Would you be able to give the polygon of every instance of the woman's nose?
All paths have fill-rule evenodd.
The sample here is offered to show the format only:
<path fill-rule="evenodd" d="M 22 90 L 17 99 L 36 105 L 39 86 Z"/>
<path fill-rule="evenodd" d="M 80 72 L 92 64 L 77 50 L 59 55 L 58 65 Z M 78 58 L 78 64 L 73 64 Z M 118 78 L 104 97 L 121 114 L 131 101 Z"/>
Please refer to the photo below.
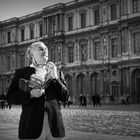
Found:
<path fill-rule="evenodd" d="M 44 54 L 47 52 L 44 50 L 41 52 Z"/>

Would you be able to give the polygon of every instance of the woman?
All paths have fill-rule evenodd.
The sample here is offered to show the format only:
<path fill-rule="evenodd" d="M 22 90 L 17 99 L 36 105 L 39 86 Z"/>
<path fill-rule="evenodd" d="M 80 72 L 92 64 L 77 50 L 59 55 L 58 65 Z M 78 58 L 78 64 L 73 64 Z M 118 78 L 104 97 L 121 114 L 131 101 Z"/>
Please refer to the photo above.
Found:
<path fill-rule="evenodd" d="M 57 139 L 62 140 L 65 135 L 65 133 L 60 106 L 60 101 L 64 103 L 68 96 L 67 91 L 66 84 L 63 74 L 58 74 L 56 66 L 51 62 L 48 63 L 48 50 L 46 46 L 43 42 L 35 42 L 28 48 L 27 49 L 27 58 L 31 59 L 32 64 L 30 66 L 26 67 L 16 70 L 15 75 L 9 88 L 7 94 L 7 101 L 11 103 L 20 103 L 22 106 L 22 112 L 20 117 L 19 128 L 19 139 L 26 139 L 47 140 L 53 140 Z M 49 84 L 46 82 L 49 81 Z M 42 81 L 40 82 L 37 81 Z"/>

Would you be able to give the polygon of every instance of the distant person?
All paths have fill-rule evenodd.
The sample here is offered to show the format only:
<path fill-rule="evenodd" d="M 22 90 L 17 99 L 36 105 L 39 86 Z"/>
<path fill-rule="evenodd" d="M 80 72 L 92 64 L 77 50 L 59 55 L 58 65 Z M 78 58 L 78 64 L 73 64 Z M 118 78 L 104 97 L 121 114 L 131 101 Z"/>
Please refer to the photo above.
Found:
<path fill-rule="evenodd" d="M 69 95 L 67 102 L 68 107 L 70 107 L 70 106 L 72 103 L 71 95 L 70 97 Z"/>
<path fill-rule="evenodd" d="M 99 94 L 96 95 L 96 101 L 97 99 L 96 103 L 97 101 L 97 106 L 98 104 L 100 108 L 101 104 L 101 98 Z"/>
<path fill-rule="evenodd" d="M 129 99 L 130 97 L 128 93 L 126 96 L 126 98 L 125 105 L 129 105 L 130 104 Z"/>
<path fill-rule="evenodd" d="M 111 94 L 110 97 L 111 104 L 114 105 L 115 102 L 113 94 Z"/>
<path fill-rule="evenodd" d="M 96 107 L 97 103 L 96 105 L 96 99 L 95 95 L 92 95 L 92 99 L 93 107 Z"/>
<path fill-rule="evenodd" d="M 80 94 L 79 101 L 79 107 L 81 107 L 83 103 L 83 98 L 82 94 Z"/>
<path fill-rule="evenodd" d="M 86 108 L 87 104 L 87 100 L 85 95 L 83 95 L 82 98 L 83 102 L 82 100 L 82 107 L 85 106 Z"/>

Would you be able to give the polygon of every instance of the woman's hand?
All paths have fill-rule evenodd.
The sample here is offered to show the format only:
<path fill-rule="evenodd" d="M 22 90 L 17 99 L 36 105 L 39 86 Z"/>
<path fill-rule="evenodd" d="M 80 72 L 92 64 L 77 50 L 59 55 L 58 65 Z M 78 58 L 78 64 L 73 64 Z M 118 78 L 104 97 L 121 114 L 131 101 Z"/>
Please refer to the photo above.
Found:
<path fill-rule="evenodd" d="M 36 97 L 37 98 L 41 96 L 43 96 L 41 95 L 45 92 L 44 91 L 43 89 L 33 89 L 30 91 L 31 97 Z"/>
<path fill-rule="evenodd" d="M 52 79 L 58 79 L 57 69 L 58 68 L 54 67 L 53 68 L 51 71 L 51 75 Z"/>
<path fill-rule="evenodd" d="M 57 73 L 57 67 L 55 66 L 56 65 L 51 62 L 50 61 L 47 65 L 48 71 L 47 78 L 50 79 L 50 78 L 54 79 L 58 79 L 58 73 L 57 75 L 58 71 Z"/>

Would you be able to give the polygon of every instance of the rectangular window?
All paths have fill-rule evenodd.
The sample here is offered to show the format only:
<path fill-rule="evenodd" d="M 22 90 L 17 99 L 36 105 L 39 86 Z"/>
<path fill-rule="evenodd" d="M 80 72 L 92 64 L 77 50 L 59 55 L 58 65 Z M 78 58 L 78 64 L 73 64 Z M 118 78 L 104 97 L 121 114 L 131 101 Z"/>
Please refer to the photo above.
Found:
<path fill-rule="evenodd" d="M 94 17 L 95 23 L 94 21 L 95 25 L 99 25 L 100 21 L 100 13 L 99 9 L 97 10 L 95 10 L 94 13 Z"/>
<path fill-rule="evenodd" d="M 11 41 L 11 32 L 8 32 L 7 35 L 7 43 L 10 43 Z"/>
<path fill-rule="evenodd" d="M 15 60 L 15 54 L 12 54 L 12 67 L 15 67 L 15 62 L 16 58 Z"/>
<path fill-rule="evenodd" d="M 125 30 L 124 28 L 121 33 L 121 43 L 122 49 L 122 53 L 126 53 L 127 51 L 127 46 L 125 42 L 127 42 L 126 36 L 127 32 L 126 28 Z"/>
<path fill-rule="evenodd" d="M 55 16 L 52 16 L 48 18 L 48 34 L 54 34 L 55 32 L 56 21 L 55 20 Z"/>
<path fill-rule="evenodd" d="M 97 42 L 94 42 L 94 60 L 98 60 L 101 56 L 100 42 L 99 41 L 95 41 Z"/>
<path fill-rule="evenodd" d="M 116 4 L 112 4 L 111 7 L 111 20 L 113 20 L 117 19 L 117 4 L 115 3 Z"/>
<path fill-rule="evenodd" d="M 68 62 L 71 63 L 73 62 L 73 47 L 68 47 Z"/>
<path fill-rule="evenodd" d="M 39 25 L 40 37 L 43 35 L 43 24 L 41 24 Z"/>
<path fill-rule="evenodd" d="M 57 31 L 59 32 L 61 28 L 61 23 L 60 14 L 58 14 L 57 17 Z"/>
<path fill-rule="evenodd" d="M 111 53 L 112 57 L 117 57 L 117 40 L 118 39 L 114 38 L 112 39 L 111 40 L 111 48 L 112 52 Z"/>
<path fill-rule="evenodd" d="M 83 62 L 87 60 L 87 45 L 85 44 L 81 44 L 81 61 L 83 61 Z"/>
<path fill-rule="evenodd" d="M 32 28 L 30 28 L 30 39 L 33 39 L 34 37 L 34 29 Z"/>
<path fill-rule="evenodd" d="M 85 28 L 86 26 L 86 13 L 81 13 L 80 16 L 81 21 L 80 19 L 81 22 L 81 28 Z"/>
<path fill-rule="evenodd" d="M 134 54 L 139 53 L 140 53 L 140 33 L 135 33 L 134 36 Z"/>
<path fill-rule="evenodd" d="M 7 56 L 7 69 L 9 72 L 11 65 L 10 60 L 10 56 Z"/>
<path fill-rule="evenodd" d="M 4 67 L 4 56 L 1 54 L 0 53 L 1 59 L 0 58 L 1 63 L 0 66 L 1 64 L 1 69 L 0 70 L 3 71 Z"/>
<path fill-rule="evenodd" d="M 21 41 L 24 41 L 25 39 L 25 29 L 21 29 Z"/>
<path fill-rule="evenodd" d="M 136 13 L 140 11 L 140 1 L 138 0 L 132 0 L 132 9 L 133 13 Z"/>
<path fill-rule="evenodd" d="M 47 35 L 48 33 L 48 19 L 45 19 L 46 32 Z"/>
<path fill-rule="evenodd" d="M 68 18 L 68 31 L 72 31 L 73 29 L 73 17 L 71 16 L 69 17 Z"/>
<path fill-rule="evenodd" d="M 56 27 L 56 17 L 54 15 L 52 18 L 52 33 L 54 34 L 56 30 L 55 31 Z"/>

